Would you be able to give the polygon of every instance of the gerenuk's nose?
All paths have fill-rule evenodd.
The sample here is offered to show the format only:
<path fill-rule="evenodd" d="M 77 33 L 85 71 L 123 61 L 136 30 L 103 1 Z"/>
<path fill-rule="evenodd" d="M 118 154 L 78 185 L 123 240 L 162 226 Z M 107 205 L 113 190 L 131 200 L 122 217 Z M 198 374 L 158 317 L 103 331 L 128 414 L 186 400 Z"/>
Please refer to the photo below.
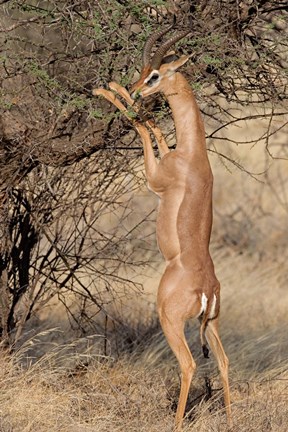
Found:
<path fill-rule="evenodd" d="M 142 96 L 141 97 L 141 92 L 136 90 L 132 92 L 131 97 L 132 99 L 136 101 L 137 100 L 139 100 Z"/>

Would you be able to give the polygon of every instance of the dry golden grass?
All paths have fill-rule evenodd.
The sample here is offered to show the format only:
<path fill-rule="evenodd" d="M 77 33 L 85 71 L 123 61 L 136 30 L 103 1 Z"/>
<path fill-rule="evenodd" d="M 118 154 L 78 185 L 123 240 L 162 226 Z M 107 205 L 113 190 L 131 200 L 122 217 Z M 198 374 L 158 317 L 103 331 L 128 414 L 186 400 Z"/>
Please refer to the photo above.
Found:
<path fill-rule="evenodd" d="M 1 420 L 0 427 L 1 432 L 35 431 L 40 432 L 57 431 L 61 432 L 156 431 L 172 431 L 179 384 L 177 365 L 161 333 L 153 336 L 146 349 L 115 359 L 102 357 L 85 352 L 72 355 L 68 345 L 54 347 L 33 364 L 27 365 L 25 346 L 11 356 L 1 351 L 1 361 L 0 384 L 1 388 L 0 405 Z M 280 324 L 264 334 L 258 329 L 242 335 L 246 325 L 242 322 L 237 335 L 230 328 L 222 332 L 225 345 L 231 360 L 231 384 L 234 426 L 231 431 L 286 431 L 288 419 L 288 382 L 286 334 L 286 328 Z M 214 361 L 202 359 L 198 345 L 195 328 L 189 328 L 188 333 L 192 330 L 191 337 L 196 359 L 199 366 L 191 391 L 184 431 L 227 431 L 217 370 Z M 212 398 L 205 401 L 204 376 L 209 376 L 212 384 Z M 233 310 L 225 318 L 226 324 L 233 321 Z M 244 318 L 249 321 L 247 314 Z"/>
<path fill-rule="evenodd" d="M 286 432 L 288 428 L 288 375 L 287 314 L 288 307 L 287 286 L 287 227 L 287 201 L 283 179 L 287 178 L 287 161 L 275 161 L 269 172 L 267 184 L 259 183 L 238 171 L 228 172 L 214 157 L 215 189 L 215 218 L 212 250 L 216 268 L 222 287 L 221 330 L 222 339 L 230 361 L 230 372 L 233 419 L 234 424 L 230 432 Z M 159 328 L 149 330 L 144 317 L 156 314 L 150 306 L 154 301 L 159 272 L 150 270 L 145 283 L 149 296 L 132 309 L 133 313 L 128 319 L 132 327 L 142 320 L 146 329 L 145 338 L 125 352 L 125 330 L 122 335 L 118 333 L 118 346 L 124 347 L 117 355 L 112 342 L 108 356 L 101 355 L 102 339 L 96 337 L 87 342 L 88 338 L 58 345 L 55 329 L 35 336 L 10 356 L 3 349 L 0 353 L 0 432 L 172 432 L 180 382 L 178 366 Z M 227 431 L 221 391 L 217 368 L 213 358 L 207 360 L 202 358 L 197 323 L 191 323 L 187 329 L 187 336 L 198 367 L 190 392 L 183 432 L 221 432 Z M 261 171 L 265 154 L 254 150 L 234 156 Z M 208 398 L 204 377 L 209 377 L 212 385 L 212 396 Z M 280 195 L 274 194 L 268 182 L 272 183 Z M 46 327 L 55 325 L 46 316 Z M 129 303 L 124 308 L 129 315 Z M 141 340 L 140 329 L 137 337 Z"/>
<path fill-rule="evenodd" d="M 124 353 L 117 358 L 103 356 L 83 348 L 83 340 L 76 341 L 72 344 L 57 345 L 52 343 L 40 359 L 30 359 L 31 353 L 43 349 L 41 340 L 49 337 L 49 333 L 41 334 L 25 343 L 19 351 L 11 355 L 1 352 L 0 393 L 1 432 L 57 432 L 123 432 L 172 432 L 180 381 L 177 364 L 160 330 L 146 337 L 146 341 L 130 354 Z M 223 281 L 222 324 L 222 338 L 231 363 L 230 373 L 234 424 L 231 431 L 269 431 L 286 432 L 288 420 L 288 395 L 287 298 L 284 294 L 287 281 L 285 267 L 278 266 L 266 259 L 261 263 L 254 257 L 230 252 L 225 255 L 222 249 L 216 256 L 219 276 Z M 187 327 L 187 334 L 198 368 L 190 393 L 184 432 L 202 432 L 227 431 L 217 368 L 213 358 L 207 360 L 201 357 L 197 323 L 193 323 Z M 204 379 L 208 375 L 212 385 L 212 397 L 205 401 L 206 391 Z"/>

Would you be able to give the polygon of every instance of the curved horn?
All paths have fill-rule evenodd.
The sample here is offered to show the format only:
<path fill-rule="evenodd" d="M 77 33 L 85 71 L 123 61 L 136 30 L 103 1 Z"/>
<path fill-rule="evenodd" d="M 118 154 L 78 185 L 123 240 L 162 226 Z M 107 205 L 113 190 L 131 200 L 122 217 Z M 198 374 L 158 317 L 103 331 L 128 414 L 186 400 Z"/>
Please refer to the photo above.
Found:
<path fill-rule="evenodd" d="M 151 67 L 154 69 L 158 70 L 161 64 L 163 58 L 165 54 L 171 46 L 191 32 L 191 29 L 180 32 L 171 38 L 161 45 L 155 53 L 151 61 Z"/>
<path fill-rule="evenodd" d="M 176 20 L 174 15 L 174 21 L 172 25 L 167 28 L 163 30 L 160 30 L 152 34 L 147 40 L 144 46 L 143 51 L 142 57 L 143 67 L 149 65 L 150 61 L 150 56 L 152 48 L 155 42 L 168 32 L 174 27 Z"/>

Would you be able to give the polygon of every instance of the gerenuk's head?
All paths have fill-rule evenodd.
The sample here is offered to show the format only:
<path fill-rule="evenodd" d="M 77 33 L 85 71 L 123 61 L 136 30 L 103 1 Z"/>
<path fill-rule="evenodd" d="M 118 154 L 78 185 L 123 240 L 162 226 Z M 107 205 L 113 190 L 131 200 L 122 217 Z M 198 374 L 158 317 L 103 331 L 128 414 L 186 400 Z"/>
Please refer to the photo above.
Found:
<path fill-rule="evenodd" d="M 180 68 L 189 58 L 189 56 L 182 56 L 179 58 L 175 55 L 166 55 L 171 46 L 184 37 L 191 31 L 190 29 L 181 32 L 175 35 L 162 44 L 156 51 L 151 59 L 151 51 L 154 44 L 159 39 L 171 29 L 171 27 L 164 29 L 151 35 L 146 42 L 143 51 L 142 58 L 143 66 L 139 80 L 135 83 L 133 85 L 130 92 L 133 99 L 144 98 L 152 94 L 163 91 L 169 86 L 169 81 L 173 79 L 173 76 L 179 67 Z"/>

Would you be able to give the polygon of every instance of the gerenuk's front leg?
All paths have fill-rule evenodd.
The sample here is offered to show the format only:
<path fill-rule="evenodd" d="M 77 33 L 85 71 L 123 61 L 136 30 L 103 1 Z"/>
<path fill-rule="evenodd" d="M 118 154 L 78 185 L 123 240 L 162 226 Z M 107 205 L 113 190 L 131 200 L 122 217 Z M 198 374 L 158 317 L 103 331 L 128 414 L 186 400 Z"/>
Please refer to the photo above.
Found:
<path fill-rule="evenodd" d="M 117 107 L 132 123 L 135 128 L 141 137 L 144 151 L 144 161 L 146 177 L 148 182 L 152 180 L 157 170 L 158 162 L 155 156 L 150 135 L 149 131 L 144 125 L 137 121 L 131 116 L 131 112 L 116 98 L 115 94 L 110 91 L 104 89 L 98 88 L 100 89 L 93 89 L 92 93 L 96 96 L 103 96 L 107 100 Z M 127 95 L 122 90 L 126 91 L 129 97 L 128 102 L 129 102 L 130 97 L 127 91 L 122 87 L 118 85 L 117 90 L 121 89 L 121 93 L 119 92 L 126 99 Z"/>
<path fill-rule="evenodd" d="M 159 127 L 155 125 L 155 123 L 151 120 L 147 120 L 146 122 L 145 120 L 145 125 L 151 130 L 156 140 L 160 155 L 160 157 L 162 157 L 166 154 L 170 152 L 170 150 L 167 144 L 163 134 Z M 131 107 L 133 106 L 133 109 L 138 113 L 140 108 L 136 106 L 134 102 L 130 95 L 126 89 L 115 82 L 110 82 L 109 84 L 109 88 L 117 93 L 126 100 Z"/>

